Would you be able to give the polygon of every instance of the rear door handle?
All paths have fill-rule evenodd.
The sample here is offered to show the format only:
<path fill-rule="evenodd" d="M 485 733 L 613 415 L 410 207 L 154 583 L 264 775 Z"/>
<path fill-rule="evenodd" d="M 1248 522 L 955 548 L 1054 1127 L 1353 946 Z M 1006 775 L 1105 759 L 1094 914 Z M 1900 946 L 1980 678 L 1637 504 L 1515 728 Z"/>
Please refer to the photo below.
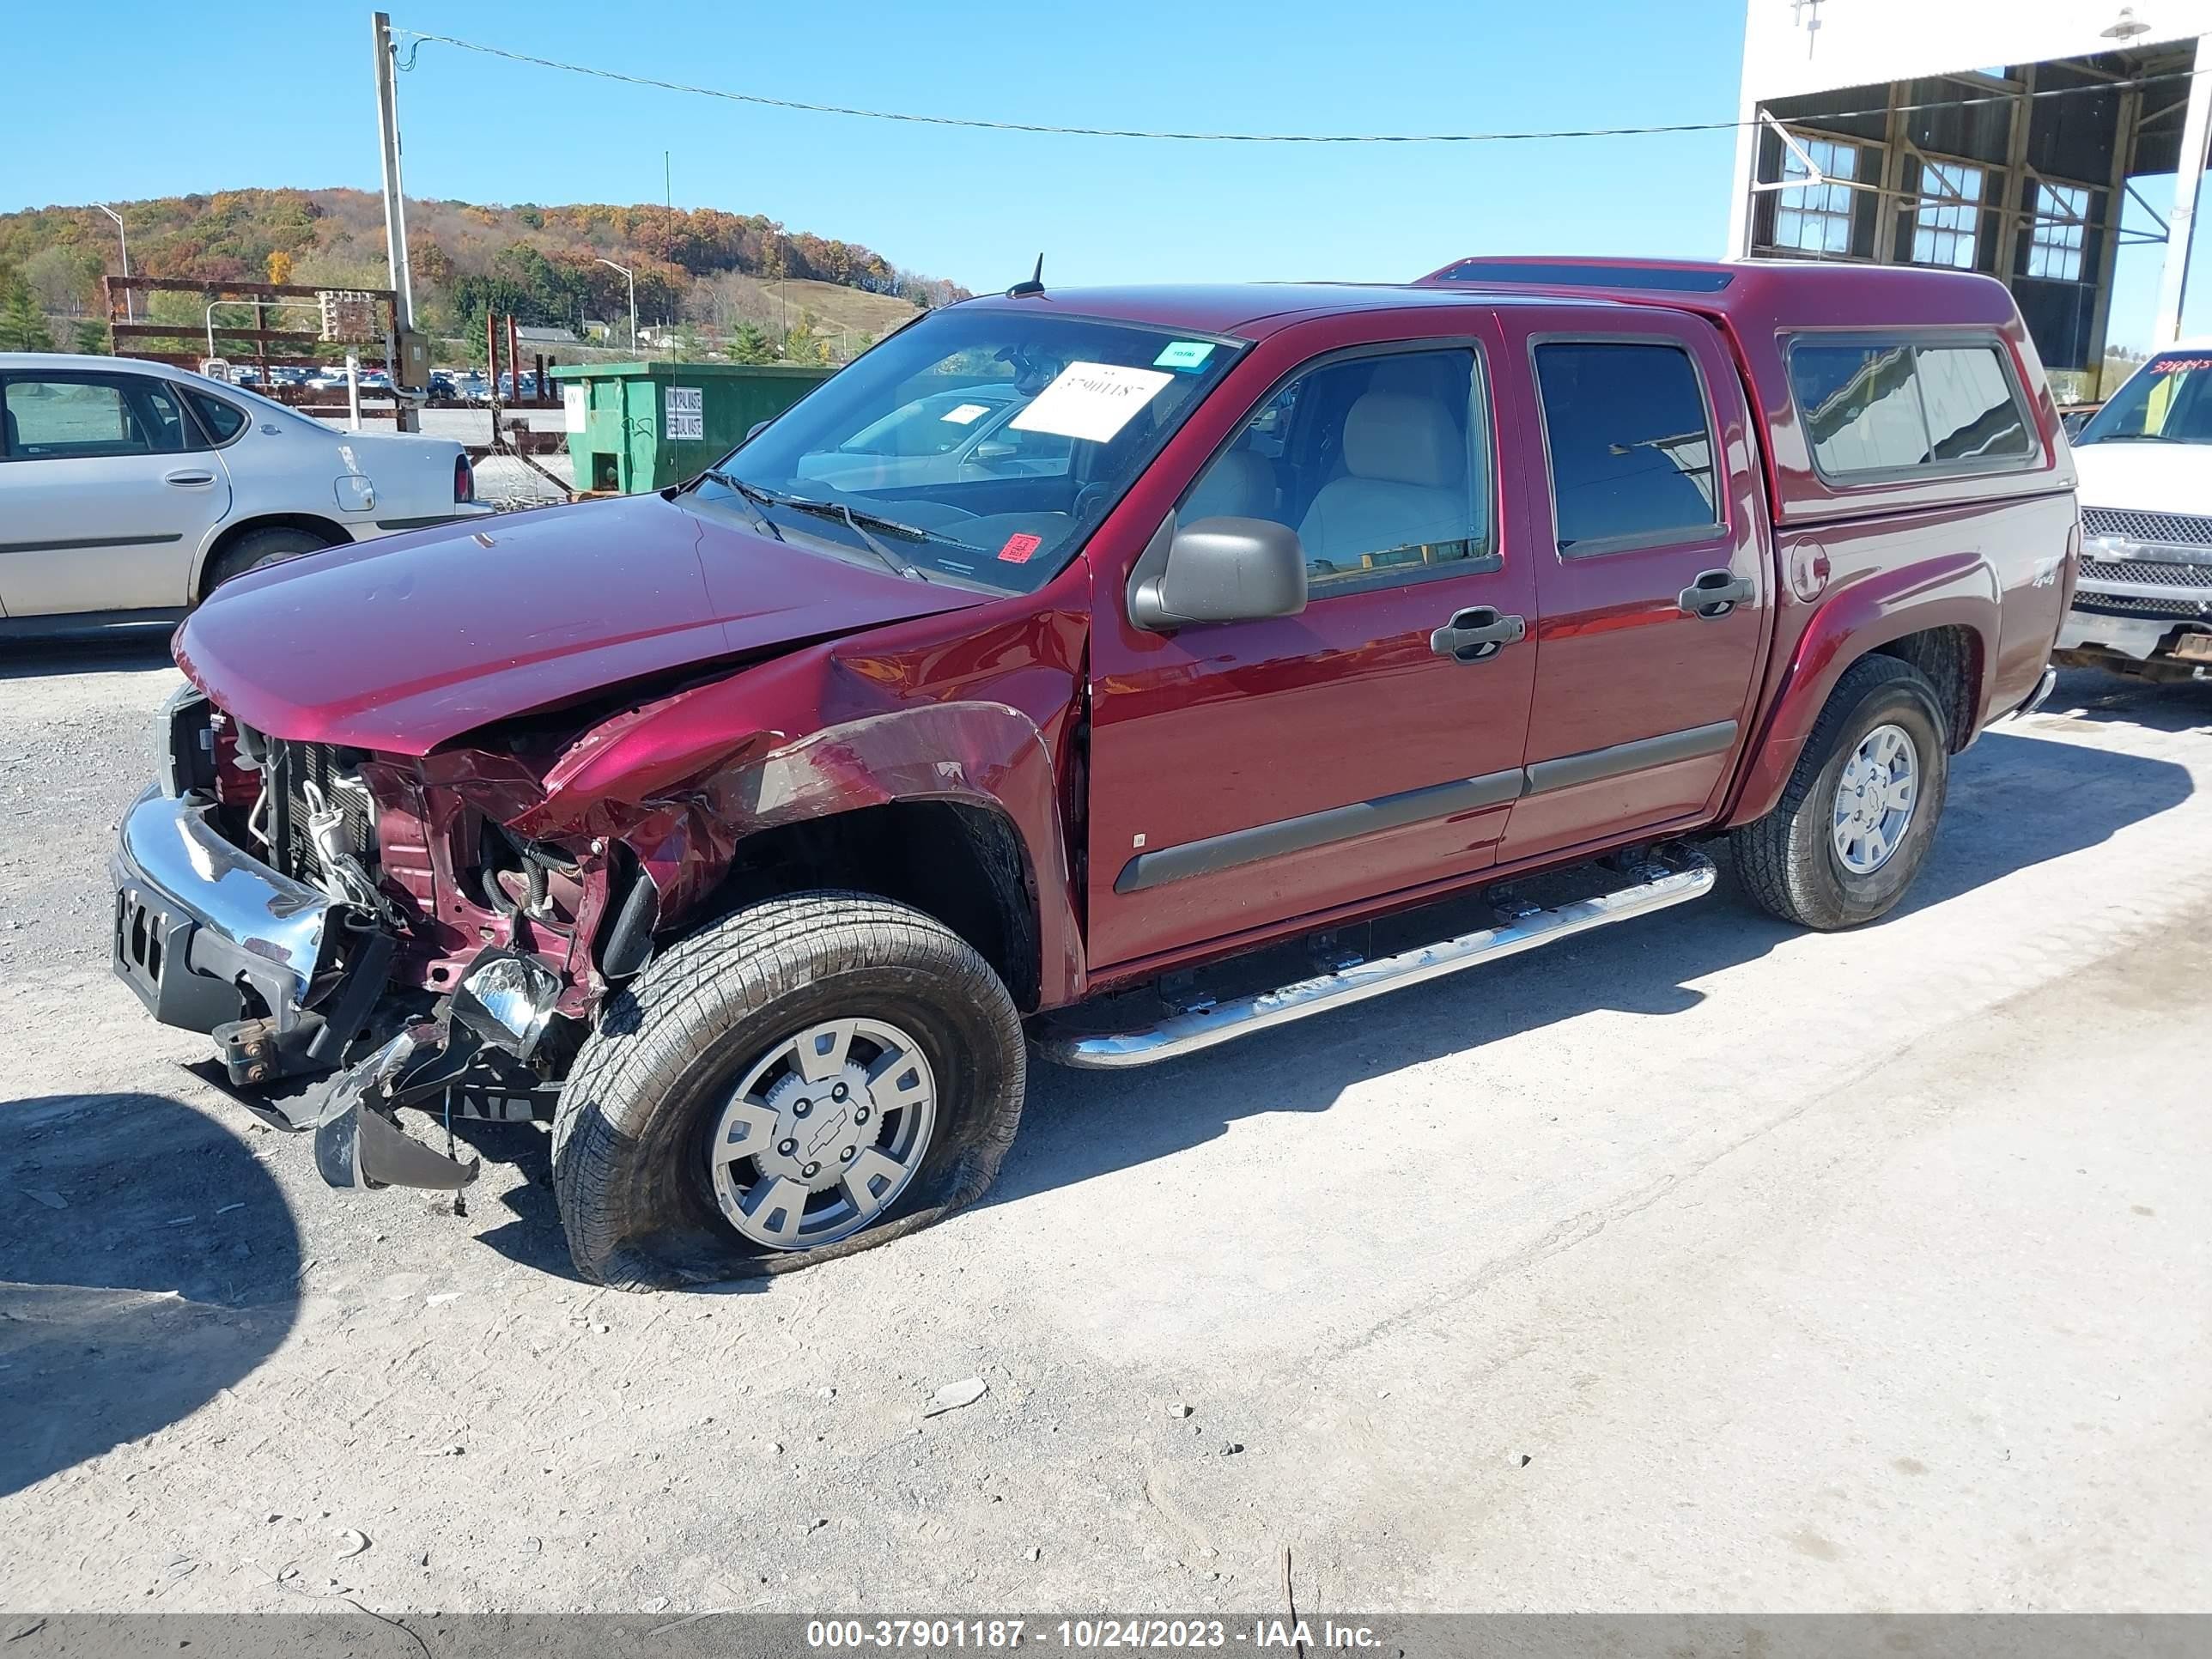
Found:
<path fill-rule="evenodd" d="M 1737 605 L 1750 602 L 1755 596 L 1754 583 L 1747 577 L 1736 577 L 1726 568 L 1703 571 L 1678 596 L 1678 608 L 1686 614 L 1705 619 L 1717 619 L 1729 615 Z"/>
<path fill-rule="evenodd" d="M 163 476 L 166 483 L 180 487 L 199 487 L 213 484 L 216 476 L 210 471 L 191 470 L 172 471 Z"/>
<path fill-rule="evenodd" d="M 1521 641 L 1526 636 L 1526 620 L 1519 615 L 1501 615 L 1494 607 L 1477 606 L 1455 612 L 1449 623 L 1431 634 L 1431 651 L 1462 663 L 1480 662 L 1495 655 L 1504 646 Z"/>

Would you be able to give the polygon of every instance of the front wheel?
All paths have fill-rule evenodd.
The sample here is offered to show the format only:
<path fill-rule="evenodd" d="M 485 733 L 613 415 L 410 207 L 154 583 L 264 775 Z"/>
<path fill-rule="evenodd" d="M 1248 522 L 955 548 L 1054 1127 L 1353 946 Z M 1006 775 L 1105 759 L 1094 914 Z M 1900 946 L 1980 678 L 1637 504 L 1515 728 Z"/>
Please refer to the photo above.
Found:
<path fill-rule="evenodd" d="M 1853 927 L 1883 916 L 1901 899 L 1928 854 L 1947 793 L 1949 747 L 1945 720 L 1933 687 L 1916 668 L 1895 658 L 1875 655 L 1854 663 L 1839 679 L 1776 807 L 1767 816 L 1732 833 L 1729 844 L 1738 872 L 1753 900 L 1778 917 L 1825 932 Z"/>
<path fill-rule="evenodd" d="M 679 941 L 609 1002 L 571 1067 L 555 1120 L 555 1194 L 576 1266 L 588 1278 L 634 1289 L 777 1271 L 860 1249 L 926 1225 L 978 1197 L 992 1179 L 1018 1125 L 1026 1076 L 1020 1020 L 1000 978 L 970 946 L 933 919 L 906 906 L 860 893 L 822 891 L 778 897 L 737 911 Z"/>

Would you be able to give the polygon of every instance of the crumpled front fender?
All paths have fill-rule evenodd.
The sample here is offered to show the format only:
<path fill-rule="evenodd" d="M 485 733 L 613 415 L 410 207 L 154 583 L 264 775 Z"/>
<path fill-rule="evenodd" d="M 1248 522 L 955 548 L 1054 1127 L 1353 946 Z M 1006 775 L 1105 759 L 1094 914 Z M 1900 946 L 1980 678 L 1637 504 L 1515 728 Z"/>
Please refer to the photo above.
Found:
<path fill-rule="evenodd" d="M 524 836 L 564 842 L 622 840 L 634 851 L 659 894 L 658 925 L 676 922 L 724 880 L 746 837 L 791 824 L 898 801 L 939 800 L 991 811 L 1010 827 L 1021 850 L 1040 951 L 1038 992 L 1047 1006 L 1076 999 L 1085 976 L 1058 764 L 1081 693 L 1085 617 L 1073 611 L 1012 608 L 995 625 L 978 626 L 978 612 L 928 618 L 868 637 L 818 644 L 625 711 L 580 737 L 545 774 L 534 799 L 513 797 L 511 826 Z"/>
<path fill-rule="evenodd" d="M 965 804 L 998 815 L 1012 826 L 1024 854 L 1024 876 L 1037 930 L 1041 996 L 1050 1004 L 1079 996 L 1085 973 L 1052 756 L 1042 732 L 1020 712 L 1003 705 L 962 702 L 918 706 L 832 726 L 763 754 L 747 756 L 631 830 L 627 838 L 660 894 L 663 921 L 682 915 L 726 876 L 742 841 L 763 831 L 895 801 L 931 799 Z"/>

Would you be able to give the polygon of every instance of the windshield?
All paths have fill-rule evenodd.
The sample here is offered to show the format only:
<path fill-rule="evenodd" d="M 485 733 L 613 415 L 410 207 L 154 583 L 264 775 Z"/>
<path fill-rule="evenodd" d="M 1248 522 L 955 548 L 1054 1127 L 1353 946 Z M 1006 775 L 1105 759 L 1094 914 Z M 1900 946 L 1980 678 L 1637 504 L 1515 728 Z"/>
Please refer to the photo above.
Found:
<path fill-rule="evenodd" d="M 2109 404 L 2088 422 L 2074 442 L 2076 447 L 2106 441 L 2167 442 L 2201 445 L 2212 444 L 2212 354 L 2172 354 L 2154 358 L 2132 376 Z"/>
<path fill-rule="evenodd" d="M 1064 567 L 1243 348 L 1237 342 L 1132 324 L 1054 315 L 1043 307 L 954 306 L 916 322 L 858 359 L 738 448 L 692 486 L 693 498 L 783 533 L 890 562 L 928 580 L 942 575 L 1007 591 L 1033 591 Z"/>

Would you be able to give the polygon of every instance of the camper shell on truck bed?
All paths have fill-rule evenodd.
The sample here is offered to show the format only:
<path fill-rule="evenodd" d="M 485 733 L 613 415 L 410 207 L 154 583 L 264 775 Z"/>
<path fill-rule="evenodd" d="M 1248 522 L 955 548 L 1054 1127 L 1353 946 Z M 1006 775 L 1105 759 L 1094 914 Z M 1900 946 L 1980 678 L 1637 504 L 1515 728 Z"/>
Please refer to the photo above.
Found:
<path fill-rule="evenodd" d="M 161 781 L 125 815 L 116 854 L 115 966 L 161 1020 L 212 1035 L 230 1080 L 275 1121 L 307 1130 L 334 1185 L 460 1186 L 475 1167 L 404 1132 L 398 1112 L 553 1121 L 556 1198 L 580 1270 L 626 1285 L 799 1265 L 927 1225 L 984 1189 L 1018 1125 L 1030 1051 L 1084 1067 L 1145 1066 L 1699 896 L 1715 880 L 1704 843 L 1725 837 L 1747 893 L 1775 915 L 1822 930 L 1873 921 L 1900 901 L 1931 845 L 1953 752 L 2045 694 L 2079 532 L 2069 456 L 2032 347 L 2002 286 L 1967 274 L 1798 266 L 1474 260 L 1415 283 L 1014 291 L 945 307 L 890 337 L 689 483 L 659 493 L 503 517 L 464 538 L 435 532 L 305 558 L 225 587 L 178 635 L 189 686 L 163 714 Z"/>
<path fill-rule="evenodd" d="M 2041 494 L 2073 483 L 2059 413 L 2035 347 L 2007 289 L 1992 279 L 1906 268 L 1772 261 L 1707 264 L 1595 258 L 1540 261 L 1481 255 L 1456 261 L 1420 279 L 1422 287 L 1519 293 L 1541 289 L 1571 297 L 1657 307 L 1709 318 L 1727 337 L 1765 435 L 1766 467 L 1775 520 L 1780 525 L 1808 524 L 1838 517 Z M 1815 464 L 1788 368 L 1790 351 L 1800 342 L 1936 340 L 1948 329 L 1965 340 L 2001 338 L 2014 389 L 2033 409 L 2039 441 L 2032 453 L 1937 476 L 1826 476 Z"/>

